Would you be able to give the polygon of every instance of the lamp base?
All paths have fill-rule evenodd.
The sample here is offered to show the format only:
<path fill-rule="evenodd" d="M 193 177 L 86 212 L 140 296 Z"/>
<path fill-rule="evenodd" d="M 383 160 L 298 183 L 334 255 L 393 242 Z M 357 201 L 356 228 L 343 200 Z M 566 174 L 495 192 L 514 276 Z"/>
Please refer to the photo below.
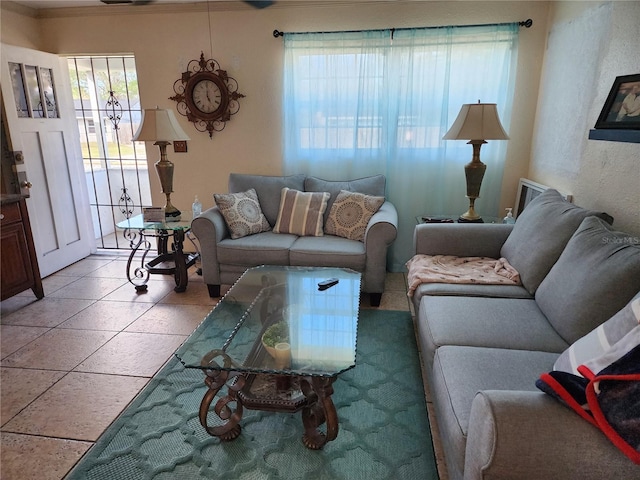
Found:
<path fill-rule="evenodd" d="M 158 141 L 154 144 L 159 146 L 160 152 L 160 160 L 155 163 L 156 171 L 161 184 L 162 190 L 166 197 L 165 212 L 165 218 L 170 219 L 174 219 L 181 215 L 181 211 L 172 205 L 170 196 L 173 191 L 173 182 L 174 164 L 167 159 L 166 149 L 170 142 L 164 141 Z"/>
<path fill-rule="evenodd" d="M 180 217 L 181 215 L 181 211 L 180 211 L 174 207 L 173 206 L 173 210 L 167 210 L 165 206 L 165 208 L 165 218 L 171 218 Z"/>
<path fill-rule="evenodd" d="M 460 223 L 484 223 L 484 220 L 480 217 L 476 219 L 469 219 L 463 218 L 462 216 L 458 218 L 457 222 Z"/>
<path fill-rule="evenodd" d="M 170 219 L 176 219 L 176 217 L 180 217 L 181 213 L 181 211 L 171 204 L 170 193 L 165 193 L 166 201 L 166 203 L 164 207 L 165 211 L 165 218 Z"/>
<path fill-rule="evenodd" d="M 481 216 L 477 214 L 474 207 L 476 198 L 479 197 L 471 196 L 467 196 L 470 202 L 468 210 L 459 217 L 458 222 L 463 223 L 483 223 Z"/>
<path fill-rule="evenodd" d="M 178 217 L 181 215 L 181 211 L 171 204 L 170 194 L 165 194 L 166 198 L 165 211 L 165 217 L 168 218 L 173 218 Z"/>
<path fill-rule="evenodd" d="M 487 142 L 484 140 L 472 140 L 467 143 L 473 145 L 473 154 L 472 161 L 466 164 L 464 168 L 465 172 L 467 195 L 466 195 L 469 200 L 469 207 L 467 211 L 461 215 L 458 221 L 464 223 L 483 223 L 482 218 L 476 212 L 474 208 L 475 200 L 479 198 L 482 181 L 486 170 L 486 165 L 480 161 L 480 152 L 481 146 Z"/>

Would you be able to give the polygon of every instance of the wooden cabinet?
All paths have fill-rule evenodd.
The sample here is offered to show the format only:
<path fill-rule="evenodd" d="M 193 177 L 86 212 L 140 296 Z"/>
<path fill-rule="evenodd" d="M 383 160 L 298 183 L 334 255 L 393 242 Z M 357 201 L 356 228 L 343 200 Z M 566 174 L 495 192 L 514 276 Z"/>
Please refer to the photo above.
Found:
<path fill-rule="evenodd" d="M 3 300 L 23 291 L 31 288 L 38 299 L 43 298 L 44 293 L 35 251 L 29 219 L 24 196 L 20 195 L 2 195 L 0 209 L 0 299 Z"/>

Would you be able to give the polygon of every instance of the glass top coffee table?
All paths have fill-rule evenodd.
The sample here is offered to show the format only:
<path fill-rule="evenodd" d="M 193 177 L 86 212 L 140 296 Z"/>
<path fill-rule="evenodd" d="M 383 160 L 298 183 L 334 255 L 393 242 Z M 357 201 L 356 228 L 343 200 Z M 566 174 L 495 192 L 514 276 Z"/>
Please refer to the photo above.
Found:
<path fill-rule="evenodd" d="M 308 448 L 319 449 L 338 435 L 338 422 L 336 410 L 331 399 L 333 384 L 339 374 L 355 367 L 361 274 L 348 269 L 311 267 L 260 266 L 247 270 L 178 350 L 175 354 L 186 367 L 204 370 L 207 389 L 201 403 L 199 413 L 200 422 L 210 434 L 225 440 L 234 440 L 240 433 L 243 408 L 291 413 L 301 410 L 304 429 L 303 442 Z M 221 392 L 212 412 L 209 407 L 224 386 L 227 393 Z M 329 279 L 328 285 L 321 284 Z"/>

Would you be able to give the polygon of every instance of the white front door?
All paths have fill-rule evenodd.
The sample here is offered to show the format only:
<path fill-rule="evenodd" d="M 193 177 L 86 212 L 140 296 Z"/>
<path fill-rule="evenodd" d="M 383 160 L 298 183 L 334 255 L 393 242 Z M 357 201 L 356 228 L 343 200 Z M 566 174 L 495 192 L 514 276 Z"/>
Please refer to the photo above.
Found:
<path fill-rule="evenodd" d="M 77 126 L 65 60 L 55 55 L 28 49 L 2 44 L 1 67 L 1 86 L 11 150 L 21 152 L 16 167 L 23 190 L 31 195 L 26 201 L 29 214 L 40 271 L 43 277 L 55 272 L 89 255 L 95 248 L 88 197 Z"/>

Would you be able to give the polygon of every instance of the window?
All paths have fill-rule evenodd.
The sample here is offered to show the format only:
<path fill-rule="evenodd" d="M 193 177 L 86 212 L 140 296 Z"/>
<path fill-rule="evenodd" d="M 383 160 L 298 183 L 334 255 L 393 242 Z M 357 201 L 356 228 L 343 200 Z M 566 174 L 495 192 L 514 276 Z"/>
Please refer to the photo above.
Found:
<path fill-rule="evenodd" d="M 283 110 L 284 114 L 284 169 L 287 174 L 304 173 L 328 179 L 342 180 L 383 173 L 387 179 L 387 197 L 399 211 L 399 234 L 392 247 L 392 270 L 401 271 L 410 254 L 415 217 L 429 212 L 447 214 L 466 209 L 463 167 L 471 158 L 471 148 L 463 142 L 443 141 L 443 137 L 464 103 L 483 102 L 496 103 L 503 124 L 508 130 L 514 87 L 518 24 L 501 25 L 326 33 L 284 34 L 285 49 Z M 484 179 L 482 195 L 476 206 L 496 214 L 498 207 L 505 152 L 504 142 L 491 142 L 483 148 L 483 156 L 492 160 Z"/>

